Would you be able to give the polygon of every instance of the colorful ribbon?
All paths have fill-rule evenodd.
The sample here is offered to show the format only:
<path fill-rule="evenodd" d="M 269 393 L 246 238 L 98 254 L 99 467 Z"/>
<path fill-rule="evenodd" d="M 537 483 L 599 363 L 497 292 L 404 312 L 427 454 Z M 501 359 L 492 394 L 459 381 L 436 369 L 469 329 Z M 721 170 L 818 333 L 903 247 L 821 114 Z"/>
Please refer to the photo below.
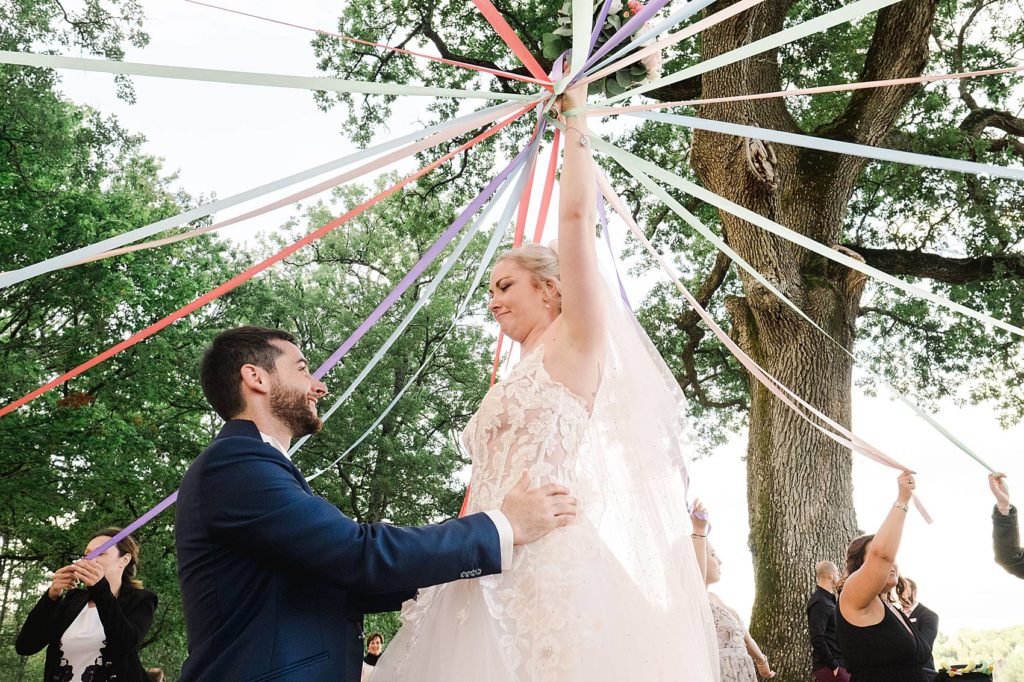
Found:
<path fill-rule="evenodd" d="M 548 85 L 547 81 L 505 71 L 454 60 L 365 40 L 354 38 L 337 33 L 305 26 L 289 22 L 195 0 L 184 0 L 189 3 L 243 16 L 336 38 L 353 43 L 383 49 L 400 54 L 434 61 L 445 64 L 489 74 L 499 77 L 542 85 Z"/>
<path fill-rule="evenodd" d="M 493 113 L 487 109 L 487 113 L 481 113 L 449 126 L 425 139 L 373 160 L 356 168 L 323 181 L 270 203 L 223 221 L 173 236 L 112 250 L 78 261 L 75 265 L 104 259 L 128 253 L 157 247 L 189 239 L 230 226 L 297 202 L 360 177 L 470 131 L 494 120 Z M 502 106 L 500 112 L 507 113 L 518 108 L 516 104 Z"/>
<path fill-rule="evenodd" d="M 825 30 L 834 26 L 855 20 L 879 9 L 895 4 L 901 0 L 858 0 L 833 11 L 717 56 L 671 75 L 663 77 L 611 98 L 600 104 L 609 104 L 662 87 L 682 81 L 718 68 L 749 58 L 799 39 Z"/>
<path fill-rule="evenodd" d="M 533 104 L 524 107 L 518 112 L 491 127 L 468 142 L 403 179 L 396 184 L 260 263 L 255 265 L 169 315 L 96 356 L 0 409 L 0 417 L 5 415 L 96 365 L 145 339 L 244 283 L 256 275 L 308 244 L 319 239 L 343 224 L 458 154 L 481 141 L 492 136 L 537 105 Z"/>
<path fill-rule="evenodd" d="M 526 176 L 525 171 L 521 171 L 519 180 L 511 198 L 497 224 L 472 281 L 464 298 L 457 307 L 451 324 L 410 379 L 400 390 L 385 409 L 355 442 L 351 444 L 342 454 L 307 478 L 310 482 L 320 476 L 343 459 L 363 442 L 394 408 L 432 360 L 440 343 L 455 327 L 469 305 L 492 258 L 509 226 L 519 196 L 522 192 Z M 461 252 L 473 237 L 485 220 L 486 212 L 452 254 L 417 302 L 418 306 L 429 299 L 440 283 L 444 273 L 454 264 Z M 320 418 L 326 422 L 354 390 L 358 383 L 354 381 L 343 396 Z M 381 356 L 397 338 L 401 330 L 397 330 L 377 354 Z M 289 454 L 294 455 L 309 437 L 304 437 L 291 448 Z M 404 325 L 418 311 L 419 307 L 414 306 L 403 320 Z M 497 197 L 487 205 L 487 211 L 501 199 Z M 523 162 L 518 162 L 518 168 L 524 168 Z M 364 369 L 360 376 L 368 373 L 368 369 Z M 506 182 L 500 191 L 508 187 Z"/>
<path fill-rule="evenodd" d="M 860 157 L 882 161 L 889 161 L 928 168 L 1017 180 L 1024 180 L 1024 169 L 940 157 L 813 136 L 683 115 L 657 112 L 636 112 L 627 115 L 637 118 L 735 136 L 750 138 L 833 153 Z"/>
<path fill-rule="evenodd" d="M 533 55 L 490 0 L 473 0 L 474 4 L 502 39 L 535 78 L 550 83 L 548 76 Z M 552 88 L 551 84 L 547 86 L 548 90 Z"/>
<path fill-rule="evenodd" d="M 812 406 L 772 376 L 742 350 L 721 328 L 686 288 L 672 265 L 652 246 L 615 193 L 607 184 L 602 175 L 598 175 L 598 181 L 606 198 L 648 252 L 658 261 L 690 306 L 752 376 L 803 420 L 827 437 L 844 447 L 851 449 L 877 462 L 898 470 L 908 470 L 906 467 Z M 914 504 L 927 522 L 931 524 L 931 518 L 915 496 Z M 813 420 L 806 414 L 806 410 L 830 427 L 826 428 Z"/>
<path fill-rule="evenodd" d="M 596 136 L 591 137 L 594 146 L 617 160 L 626 159 L 649 175 L 669 184 L 703 201 L 807 249 L 857 271 L 898 288 L 913 296 L 924 299 L 982 322 L 1024 337 L 1024 329 L 972 309 L 892 276 L 859 260 L 823 245 L 776 222 L 747 209 L 719 195 L 671 173 L 656 165 L 618 148 Z"/>
<path fill-rule="evenodd" d="M 17 270 L 0 273 L 0 289 L 45 273 L 68 267 L 96 255 L 235 206 L 338 169 L 377 154 L 383 153 L 406 143 L 443 130 L 460 122 L 479 116 L 490 115 L 493 120 L 507 110 L 508 104 L 501 104 L 461 117 L 398 137 L 295 174 L 290 175 L 211 203 L 205 204 L 165 219 L 65 253 Z"/>
<path fill-rule="evenodd" d="M 378 82 L 368 82 L 316 77 L 209 69 L 113 61 L 22 52 L 0 51 L 0 63 L 47 68 L 79 70 L 83 71 L 198 81 L 347 93 L 441 97 L 510 101 L 527 101 L 535 99 L 535 95 L 419 86 Z"/>

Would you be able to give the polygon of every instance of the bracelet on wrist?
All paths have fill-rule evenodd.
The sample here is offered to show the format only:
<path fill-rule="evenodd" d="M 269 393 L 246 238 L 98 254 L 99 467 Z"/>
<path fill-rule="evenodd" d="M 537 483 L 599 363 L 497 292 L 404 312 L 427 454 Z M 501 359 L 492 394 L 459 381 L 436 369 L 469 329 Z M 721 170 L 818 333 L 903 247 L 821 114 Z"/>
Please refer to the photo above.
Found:
<path fill-rule="evenodd" d="M 908 505 L 899 501 L 895 501 L 893 505 L 894 509 L 895 508 L 901 509 L 903 512 L 908 513 L 909 509 Z"/>
<path fill-rule="evenodd" d="M 707 534 L 705 534 L 691 533 L 691 537 L 694 538 L 707 538 Z"/>
<path fill-rule="evenodd" d="M 580 136 L 578 143 L 580 147 L 588 147 L 590 143 L 589 136 L 581 130 L 572 126 L 566 125 L 566 135 L 570 130 L 576 133 Z"/>

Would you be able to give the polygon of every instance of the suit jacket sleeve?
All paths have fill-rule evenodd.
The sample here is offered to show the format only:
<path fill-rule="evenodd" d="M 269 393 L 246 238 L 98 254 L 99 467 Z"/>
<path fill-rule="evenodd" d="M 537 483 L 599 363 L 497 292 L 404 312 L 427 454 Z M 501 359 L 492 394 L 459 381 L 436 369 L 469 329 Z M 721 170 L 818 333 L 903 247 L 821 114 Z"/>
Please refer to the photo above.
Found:
<path fill-rule="evenodd" d="M 920 634 L 931 647 L 933 646 L 938 633 L 939 625 L 939 617 L 935 612 L 920 604 L 916 625 Z"/>
<path fill-rule="evenodd" d="M 316 578 L 350 591 L 376 593 L 405 591 L 458 579 L 500 572 L 500 550 L 497 530 L 486 514 L 476 514 L 437 525 L 406 529 L 385 524 L 357 524 L 328 502 L 308 492 L 298 480 L 291 465 L 270 447 L 246 438 L 244 446 L 211 453 L 200 483 L 203 519 L 212 535 L 230 547 L 293 570 L 298 568 Z"/>
<path fill-rule="evenodd" d="M 353 610 L 359 613 L 377 613 L 400 610 L 403 603 L 408 600 L 414 598 L 417 594 L 416 589 L 397 592 L 367 594 L 369 593 L 349 593 L 349 603 Z"/>
<path fill-rule="evenodd" d="M 53 621 L 60 609 L 61 600 L 52 600 L 45 591 L 40 599 L 29 613 L 16 639 L 15 646 L 16 651 L 19 655 L 26 656 L 34 654 L 45 648 L 53 638 Z"/>
<path fill-rule="evenodd" d="M 814 601 L 808 610 L 809 629 L 812 648 L 815 654 L 815 659 L 819 660 L 828 661 L 831 669 L 838 668 L 839 664 L 829 645 L 826 630 L 829 615 L 828 610 L 828 605 L 820 601 Z"/>
<path fill-rule="evenodd" d="M 1020 543 L 1017 508 L 1011 506 L 1009 514 L 1004 516 L 997 509 L 993 509 L 993 537 L 995 560 L 1009 572 L 1017 577 L 1024 578 L 1024 551 Z"/>
<path fill-rule="evenodd" d="M 96 604 L 98 615 L 103 626 L 107 644 L 120 652 L 138 651 L 152 623 L 157 604 L 157 597 L 152 592 L 125 587 L 121 593 L 121 599 L 116 598 L 111 591 L 108 581 L 104 578 L 88 589 L 90 599 Z M 131 589 L 130 595 L 125 593 Z"/>

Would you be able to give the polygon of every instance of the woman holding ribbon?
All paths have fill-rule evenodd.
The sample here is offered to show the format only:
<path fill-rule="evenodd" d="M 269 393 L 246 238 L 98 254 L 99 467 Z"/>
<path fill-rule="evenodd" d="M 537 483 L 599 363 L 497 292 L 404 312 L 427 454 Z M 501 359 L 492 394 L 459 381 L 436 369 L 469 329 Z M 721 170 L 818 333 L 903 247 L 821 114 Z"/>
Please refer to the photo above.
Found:
<path fill-rule="evenodd" d="M 499 258 L 490 277 L 490 310 L 503 332 L 521 345 L 521 360 L 508 377 L 491 388 L 462 436 L 473 462 L 468 512 L 489 508 L 525 476 L 535 485 L 554 481 L 569 488 L 581 504 L 576 522 L 529 546 L 516 546 L 509 572 L 426 589 L 403 609 L 403 626 L 376 667 L 374 682 L 406 679 L 515 681 L 522 680 L 718 680 L 717 646 L 709 602 L 690 542 L 690 521 L 684 504 L 687 438 L 679 417 L 685 408 L 679 387 L 646 335 L 600 274 L 595 246 L 596 180 L 585 117 L 570 115 L 565 121 L 566 141 L 560 185 L 558 251 L 536 245 L 513 249 Z M 576 86 L 560 99 L 562 111 L 584 108 L 586 87 Z"/>
<path fill-rule="evenodd" d="M 930 678 L 923 670 L 931 655 L 931 648 L 900 608 L 895 605 L 891 597 L 899 578 L 896 557 L 900 544 L 903 528 L 916 484 L 912 472 L 904 470 L 898 479 L 898 496 L 877 534 L 861 536 L 848 545 L 845 576 L 840 585 L 836 622 L 836 633 L 843 656 L 851 675 L 851 682 L 927 682 Z"/>
<path fill-rule="evenodd" d="M 83 558 L 57 570 L 49 587 L 29 614 L 16 640 L 17 654 L 30 656 L 46 647 L 45 682 L 89 680 L 96 682 L 115 679 L 119 682 L 145 682 L 147 677 L 139 658 L 139 649 L 152 622 L 157 603 L 157 595 L 143 588 L 136 576 L 140 552 L 138 544 L 130 534 L 92 560 Z M 95 532 L 86 549 L 85 557 L 113 538 L 121 529 L 109 528 Z M 80 582 L 85 588 L 74 588 Z"/>

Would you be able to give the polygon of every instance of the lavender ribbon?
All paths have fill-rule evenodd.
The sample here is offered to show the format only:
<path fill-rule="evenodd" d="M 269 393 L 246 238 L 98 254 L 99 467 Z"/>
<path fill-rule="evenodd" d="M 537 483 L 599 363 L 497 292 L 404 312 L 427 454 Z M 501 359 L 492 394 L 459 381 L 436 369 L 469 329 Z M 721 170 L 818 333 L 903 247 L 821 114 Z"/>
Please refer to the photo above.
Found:
<path fill-rule="evenodd" d="M 465 226 L 473 215 L 478 212 L 483 205 L 509 176 L 525 156 L 530 148 L 523 149 L 503 171 L 499 173 L 457 218 L 387 296 L 352 334 L 312 375 L 319 380 L 344 357 L 351 349 L 416 280 Z"/>
<path fill-rule="evenodd" d="M 609 230 L 604 199 L 599 187 L 597 193 L 597 208 L 605 242 L 609 253 L 622 299 L 630 313 L 636 315 L 629 301 L 617 264 L 617 260 L 611 242 L 611 236 Z"/>
<path fill-rule="evenodd" d="M 93 551 L 86 555 L 85 559 L 92 560 L 103 554 L 103 553 L 139 528 L 147 523 L 171 505 L 175 503 L 179 492 L 176 490 L 155 506 L 115 535 L 109 540 Z"/>
<path fill-rule="evenodd" d="M 670 0 L 654 0 L 645 6 L 612 36 L 603 46 L 590 56 L 585 65 L 583 71 L 587 70 L 625 39 L 640 29 L 644 24 L 667 4 Z"/>
<path fill-rule="evenodd" d="M 383 315 L 398 299 L 411 284 L 439 255 L 498 188 L 525 159 L 532 146 L 526 146 L 485 188 L 448 228 L 387 297 L 345 342 L 313 375 L 318 379 L 328 372 Z M 94 559 L 140 528 L 176 502 L 178 491 L 176 490 L 140 517 L 95 550 L 87 555 L 86 559 Z M 543 129 L 537 135 L 543 134 Z"/>
<path fill-rule="evenodd" d="M 592 55 L 594 51 L 601 31 L 609 13 L 612 0 L 605 0 L 598 17 L 593 26 L 588 51 L 588 56 Z M 582 74 L 577 74 L 578 77 Z M 589 65 L 589 61 L 586 63 Z"/>

